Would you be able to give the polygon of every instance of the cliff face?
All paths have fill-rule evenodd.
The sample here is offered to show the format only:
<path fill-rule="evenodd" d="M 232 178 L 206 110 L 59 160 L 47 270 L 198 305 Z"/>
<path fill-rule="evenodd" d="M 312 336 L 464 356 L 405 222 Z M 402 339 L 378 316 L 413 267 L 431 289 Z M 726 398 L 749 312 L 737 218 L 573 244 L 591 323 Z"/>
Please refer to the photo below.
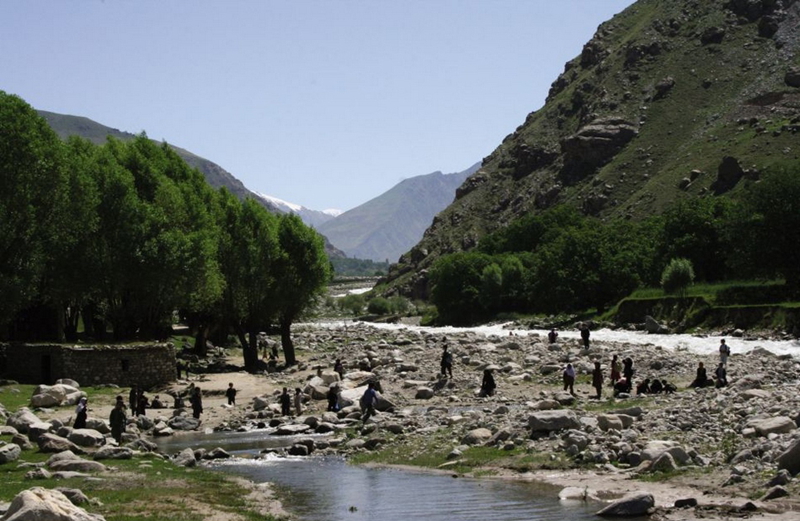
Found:
<path fill-rule="evenodd" d="M 738 196 L 742 176 L 757 177 L 762 169 L 777 161 L 800 159 L 797 131 L 800 127 L 800 4 L 795 0 L 641 0 L 601 26 L 579 56 L 566 64 L 564 72 L 553 82 L 544 107 L 532 114 L 483 161 L 480 169 L 458 189 L 455 202 L 437 216 L 419 244 L 403 255 L 387 276 L 388 293 L 401 293 L 417 298 L 427 297 L 427 269 L 442 254 L 475 248 L 483 236 L 528 213 L 564 203 L 573 205 L 590 215 L 636 219 L 663 210 L 678 199 L 687 197 Z"/>

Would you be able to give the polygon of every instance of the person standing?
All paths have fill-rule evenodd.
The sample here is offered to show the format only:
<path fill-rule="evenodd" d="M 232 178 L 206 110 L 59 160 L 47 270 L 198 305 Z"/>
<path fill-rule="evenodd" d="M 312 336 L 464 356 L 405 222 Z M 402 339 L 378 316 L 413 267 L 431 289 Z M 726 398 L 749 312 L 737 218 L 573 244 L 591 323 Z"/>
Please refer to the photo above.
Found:
<path fill-rule="evenodd" d="M 634 373 L 632 358 L 628 357 L 623 360 L 623 369 L 622 373 L 625 381 L 625 386 L 626 392 L 630 392 L 632 388 L 632 377 Z"/>
<path fill-rule="evenodd" d="M 574 385 L 576 374 L 574 369 L 571 363 L 568 363 L 566 367 L 563 372 L 564 391 L 569 390 L 570 394 L 574 396 Z"/>
<path fill-rule="evenodd" d="M 594 369 L 592 375 L 592 386 L 596 389 L 597 393 L 597 399 L 601 399 L 601 395 L 603 380 L 603 375 L 599 361 L 595 361 L 594 365 Z"/>
<path fill-rule="evenodd" d="M 132 415 L 135 416 L 137 415 L 138 407 L 139 394 L 137 385 L 132 385 L 129 395 L 129 404 Z"/>
<path fill-rule="evenodd" d="M 479 395 L 482 397 L 491 396 L 495 394 L 496 384 L 491 369 L 485 369 L 483 375 L 480 392 Z"/>
<path fill-rule="evenodd" d="M 621 377 L 621 371 L 622 367 L 617 354 L 612 356 L 610 379 L 611 379 L 612 385 L 618 381 Z"/>
<path fill-rule="evenodd" d="M 297 417 L 301 416 L 303 411 L 302 402 L 303 396 L 302 392 L 300 388 L 296 388 L 295 391 L 294 399 L 295 413 Z"/>
<path fill-rule="evenodd" d="M 112 437 L 116 440 L 117 443 L 121 443 L 121 437 L 123 432 L 124 432 L 127 419 L 125 412 L 125 406 L 122 395 L 117 395 L 115 405 L 110 414 L 109 419 Z"/>
<path fill-rule="evenodd" d="M 142 416 L 146 416 L 146 410 L 150 405 L 148 398 L 145 396 L 144 391 L 140 388 L 137 403 L 137 408 L 136 410 L 138 415 Z"/>
<path fill-rule="evenodd" d="M 86 422 L 88 413 L 87 398 L 85 397 L 81 397 L 76 408 L 76 418 L 72 428 L 77 429 L 82 429 L 86 428 Z"/>
<path fill-rule="evenodd" d="M 287 416 L 291 415 L 291 397 L 286 387 L 284 387 L 281 395 L 280 396 L 281 412 L 282 416 Z"/>
<path fill-rule="evenodd" d="M 583 343 L 585 349 L 588 349 L 590 345 L 590 332 L 589 328 L 586 324 L 582 324 L 581 329 L 580 327 L 580 332 Z"/>
<path fill-rule="evenodd" d="M 552 327 L 550 331 L 548 334 L 548 339 L 550 344 L 553 344 L 557 342 L 558 336 L 558 332 L 553 328 Z"/>
<path fill-rule="evenodd" d="M 334 372 L 336 372 L 339 376 L 340 381 L 344 379 L 343 375 L 344 371 L 343 365 L 341 361 L 341 359 L 337 358 L 334 365 Z"/>
<path fill-rule="evenodd" d="M 446 377 L 449 376 L 452 380 L 452 354 L 448 350 L 448 346 L 449 345 L 445 344 L 443 350 L 441 361 L 441 374 Z"/>
<path fill-rule="evenodd" d="M 327 411 L 334 412 L 338 412 L 339 408 L 338 404 L 339 400 L 339 392 L 338 385 L 334 384 L 335 385 L 331 385 L 327 394 L 327 403 L 328 401 Z"/>
<path fill-rule="evenodd" d="M 361 399 L 360 403 L 362 410 L 362 420 L 364 423 L 375 413 L 374 408 L 377 402 L 377 395 L 374 382 L 370 382 Z"/>
<path fill-rule="evenodd" d="M 232 381 L 229 385 L 228 389 L 227 389 L 225 394 L 227 398 L 228 402 L 228 405 L 235 406 L 236 404 L 236 397 L 237 391 L 234 387 Z"/>
<path fill-rule="evenodd" d="M 194 419 L 199 419 L 201 414 L 203 411 L 202 399 L 200 387 L 195 386 L 190 397 L 190 402 L 192 409 Z"/>
<path fill-rule="evenodd" d="M 720 362 L 723 366 L 727 367 L 727 360 L 730 355 L 730 347 L 726 343 L 726 339 L 721 339 L 720 342 L 719 350 Z"/>

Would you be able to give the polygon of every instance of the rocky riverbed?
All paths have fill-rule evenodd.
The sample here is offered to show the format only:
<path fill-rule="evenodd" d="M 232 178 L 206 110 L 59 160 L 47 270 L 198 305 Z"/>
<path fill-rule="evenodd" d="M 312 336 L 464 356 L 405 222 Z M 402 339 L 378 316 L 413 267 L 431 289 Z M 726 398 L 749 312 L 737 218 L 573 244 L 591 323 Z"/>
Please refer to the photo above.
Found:
<path fill-rule="evenodd" d="M 201 424 L 193 422 L 185 410 L 167 409 L 148 411 L 148 418 L 132 419 L 122 443 L 136 451 L 154 450 L 147 437 L 190 431 L 260 431 L 266 436 L 288 436 L 293 441 L 287 448 L 267 450 L 312 458 L 320 454 L 342 454 L 358 462 L 418 465 L 444 472 L 501 479 L 540 480 L 562 486 L 564 499 L 598 498 L 606 501 L 636 492 L 638 499 L 625 507 L 649 511 L 654 518 L 675 519 L 711 518 L 800 519 L 796 474 L 800 469 L 800 395 L 800 364 L 797 359 L 758 348 L 737 352 L 727 361 L 729 387 L 688 389 L 700 361 L 713 373 L 718 354 L 700 354 L 659 344 L 593 340 L 587 350 L 578 338 L 563 338 L 553 345 L 542 335 L 483 334 L 469 331 L 430 332 L 423 330 L 377 328 L 363 322 L 337 325 L 302 325 L 294 332 L 300 365 L 269 374 L 215 373 L 197 375 L 161 392 L 184 390 L 189 383 L 202 387 L 205 407 Z M 607 384 L 600 400 L 594 398 L 590 372 L 598 360 L 608 383 L 611 359 L 614 354 L 634 360 L 634 384 L 646 378 L 665 379 L 679 388 L 674 394 L 614 397 Z M 63 426 L 65 411 L 39 410 L 37 439 L 50 440 L 49 432 L 75 442 L 79 436 Z M 363 423 L 357 403 L 368 381 L 379 381 L 382 391 L 377 415 Z M 281 416 L 277 398 L 283 387 L 303 389 L 305 401 L 301 415 Z M 228 455 L 218 451 L 189 450 L 173 456 L 177 464 L 188 466 Z M 91 404 L 89 424 L 102 432 L 111 404 Z M 492 397 L 478 396 L 483 369 L 492 367 L 498 390 Z M 562 369 L 569 362 L 578 371 L 574 396 L 562 391 Z M 341 410 L 326 412 L 328 388 L 335 384 L 341 387 Z M 440 360 L 445 344 L 453 355 L 453 377 L 440 377 Z M 222 394 L 230 381 L 239 389 L 236 407 L 228 407 Z M 344 363 L 344 379 L 332 370 L 336 358 Z M 94 452 L 102 443 L 90 440 Z"/>

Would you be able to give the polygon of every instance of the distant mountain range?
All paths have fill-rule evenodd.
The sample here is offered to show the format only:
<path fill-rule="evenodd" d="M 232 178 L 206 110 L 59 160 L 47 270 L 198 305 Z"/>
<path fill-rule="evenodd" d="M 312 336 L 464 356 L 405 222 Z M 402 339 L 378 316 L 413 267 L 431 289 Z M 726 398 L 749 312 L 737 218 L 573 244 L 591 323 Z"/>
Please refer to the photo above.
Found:
<path fill-rule="evenodd" d="M 327 237 L 350 257 L 380 261 L 395 262 L 421 239 L 425 230 L 430 226 L 435 216 L 453 202 L 457 188 L 480 167 L 479 163 L 459 173 L 445 174 L 438 172 L 406 179 L 381 195 L 318 226 L 318 230 Z"/>
<path fill-rule="evenodd" d="M 458 187 L 479 168 L 479 163 L 462 172 L 451 174 L 436 172 L 406 179 L 383 194 L 355 208 L 343 213 L 339 210 L 314 210 L 261 193 L 251 191 L 239 180 L 219 165 L 182 148 L 170 145 L 185 161 L 202 172 L 210 185 L 216 188 L 225 187 L 239 198 L 252 197 L 274 213 L 295 213 L 308 225 L 317 229 L 326 239 L 326 249 L 331 257 L 346 257 L 394 262 L 420 241 L 426 228 L 430 226 L 435 216 L 453 202 Z M 61 114 L 39 110 L 38 112 L 62 139 L 76 134 L 97 144 L 103 144 L 109 135 L 121 140 L 134 139 L 134 134 L 106 126 L 84 117 Z"/>

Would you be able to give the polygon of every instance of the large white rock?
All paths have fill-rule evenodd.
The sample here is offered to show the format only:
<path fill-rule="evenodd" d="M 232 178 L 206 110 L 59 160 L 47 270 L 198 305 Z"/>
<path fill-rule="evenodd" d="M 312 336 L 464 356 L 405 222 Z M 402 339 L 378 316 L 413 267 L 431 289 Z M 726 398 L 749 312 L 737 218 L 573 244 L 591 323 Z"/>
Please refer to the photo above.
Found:
<path fill-rule="evenodd" d="M 105 439 L 104 435 L 97 431 L 92 429 L 75 429 L 69 434 L 68 439 L 70 441 L 81 447 L 95 447 L 103 444 Z"/>
<path fill-rule="evenodd" d="M 755 428 L 758 434 L 765 437 L 773 433 L 779 434 L 788 433 L 796 429 L 797 426 L 793 420 L 784 416 L 776 416 L 778 417 L 769 418 L 752 422 L 749 422 L 749 425 Z"/>
<path fill-rule="evenodd" d="M 18 444 L 10 443 L 0 447 L 0 464 L 8 463 L 14 461 L 18 459 L 21 453 L 21 448 Z"/>
<path fill-rule="evenodd" d="M 96 514 L 91 514 L 82 508 L 73 505 L 70 501 L 61 491 L 35 487 L 19 493 L 12 501 L 8 509 L 3 517 L 3 521 L 105 521 L 104 517 Z"/>
<path fill-rule="evenodd" d="M 574 412 L 570 410 L 546 410 L 533 413 L 529 418 L 528 423 L 529 428 L 534 432 L 548 432 L 569 429 L 579 429 L 582 425 Z"/>
<path fill-rule="evenodd" d="M 59 384 L 61 384 L 73 387 L 74 388 L 79 389 L 80 387 L 79 383 L 76 381 L 72 379 L 68 378 L 63 378 L 58 380 L 54 383 Z"/>
<path fill-rule="evenodd" d="M 461 443 L 465 445 L 475 445 L 482 444 L 488 440 L 492 437 L 492 433 L 489 429 L 483 428 L 478 428 L 470 431 L 462 438 Z"/>
<path fill-rule="evenodd" d="M 53 427 L 52 424 L 44 422 L 36 422 L 28 425 L 28 436 L 31 442 L 37 442 L 40 436 L 43 434 L 51 431 Z"/>
<path fill-rule="evenodd" d="M 19 433 L 28 434 L 28 426 L 35 423 L 41 423 L 41 420 L 32 412 L 27 407 L 23 407 L 9 416 L 6 424 L 15 428 Z"/>

